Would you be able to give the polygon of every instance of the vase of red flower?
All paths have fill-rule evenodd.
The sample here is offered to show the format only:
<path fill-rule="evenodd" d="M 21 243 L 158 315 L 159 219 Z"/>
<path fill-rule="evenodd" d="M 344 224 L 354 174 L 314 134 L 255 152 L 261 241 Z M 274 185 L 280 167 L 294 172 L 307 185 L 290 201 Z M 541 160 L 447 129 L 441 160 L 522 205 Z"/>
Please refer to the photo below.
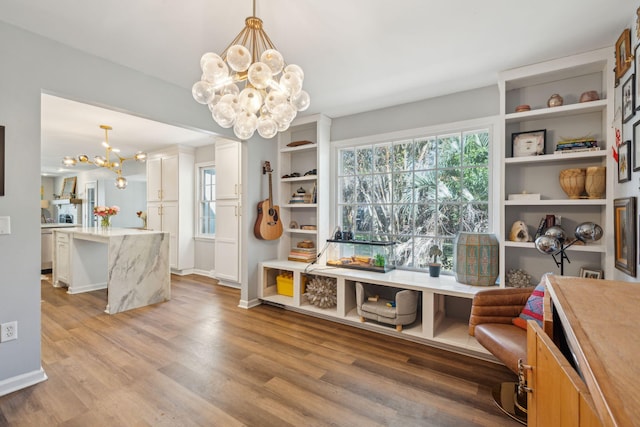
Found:
<path fill-rule="evenodd" d="M 119 212 L 120 208 L 114 205 L 115 206 L 95 206 L 93 211 L 96 216 L 100 218 L 100 228 L 107 230 L 111 225 L 111 217 L 115 215 Z"/>

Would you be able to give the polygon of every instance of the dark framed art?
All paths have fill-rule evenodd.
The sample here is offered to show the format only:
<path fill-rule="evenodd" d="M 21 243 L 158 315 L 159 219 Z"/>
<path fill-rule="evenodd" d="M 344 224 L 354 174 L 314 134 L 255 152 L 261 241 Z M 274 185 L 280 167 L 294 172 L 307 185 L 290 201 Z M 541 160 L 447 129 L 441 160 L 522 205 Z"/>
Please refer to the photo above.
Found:
<path fill-rule="evenodd" d="M 634 73 L 637 75 L 640 70 L 640 57 L 639 59 L 638 55 L 640 52 L 640 44 L 637 45 L 635 49 L 634 54 Z M 636 106 L 635 109 L 637 110 L 635 111 L 640 110 L 640 85 L 636 84 L 635 83 L 634 98 Z"/>
<path fill-rule="evenodd" d="M 631 42 L 630 31 L 627 27 L 622 33 L 619 37 L 616 43 L 615 47 L 616 51 L 615 54 L 616 62 L 615 75 L 616 81 L 619 81 L 629 69 L 632 61 L 631 56 Z"/>
<path fill-rule="evenodd" d="M 632 74 L 624 83 L 622 87 L 622 111 L 623 115 L 622 118 L 624 123 L 628 122 L 635 114 L 635 74 Z"/>
<path fill-rule="evenodd" d="M 5 127 L 0 125 L 0 196 L 5 196 Z"/>
<path fill-rule="evenodd" d="M 512 133 L 512 157 L 520 157 L 541 155 L 545 154 L 546 134 L 546 129 L 542 129 L 540 130 Z"/>
<path fill-rule="evenodd" d="M 636 277 L 636 197 L 614 199 L 614 235 L 615 257 L 615 267 L 620 270 L 633 277 Z"/>
<path fill-rule="evenodd" d="M 618 148 L 618 182 L 621 183 L 629 181 L 631 178 L 630 150 L 631 142 L 632 141 L 629 140 L 622 142 Z"/>
<path fill-rule="evenodd" d="M 640 147 L 637 146 L 640 144 L 640 119 L 634 123 L 633 128 L 633 171 L 640 171 Z"/>

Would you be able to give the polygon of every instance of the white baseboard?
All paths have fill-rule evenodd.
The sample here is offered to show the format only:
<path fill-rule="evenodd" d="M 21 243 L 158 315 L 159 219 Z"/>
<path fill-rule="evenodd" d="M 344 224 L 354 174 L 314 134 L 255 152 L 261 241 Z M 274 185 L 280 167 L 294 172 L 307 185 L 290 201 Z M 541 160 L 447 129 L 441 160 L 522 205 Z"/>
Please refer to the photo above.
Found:
<path fill-rule="evenodd" d="M 194 269 L 193 271 L 193 275 L 194 274 L 210 278 L 215 279 L 216 279 L 215 274 L 215 270 L 210 270 Z"/>
<path fill-rule="evenodd" d="M 48 379 L 46 373 L 41 366 L 40 369 L 0 381 L 0 397 L 8 394 L 28 387 L 44 381 Z"/>
<path fill-rule="evenodd" d="M 261 305 L 261 301 L 258 299 L 254 299 L 249 301 L 244 300 L 240 300 L 238 307 L 241 308 L 248 309 Z"/>
<path fill-rule="evenodd" d="M 178 276 L 183 276 L 191 274 L 194 274 L 195 270 L 191 268 L 189 269 L 182 269 L 182 270 L 171 268 L 171 274 L 180 275 Z"/>
<path fill-rule="evenodd" d="M 88 292 L 107 288 L 107 284 L 105 281 L 104 283 L 88 284 L 90 285 L 81 286 L 77 286 L 69 287 L 67 291 L 68 294 L 74 294 Z"/>

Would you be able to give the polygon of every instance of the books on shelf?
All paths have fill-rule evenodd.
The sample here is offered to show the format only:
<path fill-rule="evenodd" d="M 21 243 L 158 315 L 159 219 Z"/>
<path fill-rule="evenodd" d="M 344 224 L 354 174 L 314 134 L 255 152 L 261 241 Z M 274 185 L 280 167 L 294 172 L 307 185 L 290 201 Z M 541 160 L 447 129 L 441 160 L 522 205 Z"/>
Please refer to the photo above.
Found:
<path fill-rule="evenodd" d="M 310 248 L 305 248 L 295 247 L 290 250 L 289 254 L 288 259 L 292 261 L 309 262 L 315 261 L 316 257 L 316 247 Z"/>
<path fill-rule="evenodd" d="M 559 141 L 556 145 L 556 153 L 578 152 L 583 151 L 596 151 L 600 149 L 595 139 L 590 137 L 586 137 L 582 138 L 578 138 L 566 140 Z"/>
<path fill-rule="evenodd" d="M 593 147 L 589 148 L 576 148 L 568 150 L 559 150 L 555 151 L 555 154 L 564 154 L 580 152 L 600 151 L 600 147 Z"/>

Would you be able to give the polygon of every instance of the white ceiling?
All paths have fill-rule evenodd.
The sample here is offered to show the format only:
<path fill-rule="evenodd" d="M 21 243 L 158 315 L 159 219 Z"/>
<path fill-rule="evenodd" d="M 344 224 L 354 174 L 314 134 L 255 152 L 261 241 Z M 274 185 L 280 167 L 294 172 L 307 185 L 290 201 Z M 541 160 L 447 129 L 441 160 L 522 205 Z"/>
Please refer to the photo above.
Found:
<path fill-rule="evenodd" d="M 333 118 L 494 84 L 499 71 L 541 61 L 613 45 L 621 32 L 633 19 L 638 3 L 627 0 L 540 0 L 526 2 L 501 0 L 438 0 L 334 0 L 312 1 L 290 0 L 257 0 L 257 14 L 264 22 L 264 28 L 287 62 L 299 64 L 305 71 L 304 89 L 311 95 L 311 107 L 305 114 L 321 112 Z M 252 14 L 252 2 L 248 0 L 139 0 L 83 1 L 1 0 L 0 20 L 181 86 L 188 92 L 200 75 L 199 58 L 205 51 L 221 52 L 244 25 L 244 19 Z M 113 122 L 113 142 L 132 130 Z M 50 130 L 46 116 L 43 125 L 43 146 L 48 144 Z M 92 137 L 101 131 L 94 120 Z M 83 130 L 84 144 L 91 132 Z"/>
<path fill-rule="evenodd" d="M 179 144 L 196 147 L 214 143 L 216 136 L 205 132 L 178 127 L 115 111 L 46 94 L 41 94 L 41 172 L 47 176 L 67 175 L 76 171 L 94 168 L 94 166 L 79 164 L 72 168 L 64 168 L 61 162 L 63 157 L 67 155 L 76 157 L 81 154 L 85 154 L 92 158 L 96 155 L 105 155 L 106 149 L 101 145 L 105 138 L 105 132 L 99 126 L 103 124 L 111 126 L 108 136 L 110 145 L 121 150 L 120 155 L 124 157 L 130 157 L 138 151 L 150 152 L 166 146 Z"/>

